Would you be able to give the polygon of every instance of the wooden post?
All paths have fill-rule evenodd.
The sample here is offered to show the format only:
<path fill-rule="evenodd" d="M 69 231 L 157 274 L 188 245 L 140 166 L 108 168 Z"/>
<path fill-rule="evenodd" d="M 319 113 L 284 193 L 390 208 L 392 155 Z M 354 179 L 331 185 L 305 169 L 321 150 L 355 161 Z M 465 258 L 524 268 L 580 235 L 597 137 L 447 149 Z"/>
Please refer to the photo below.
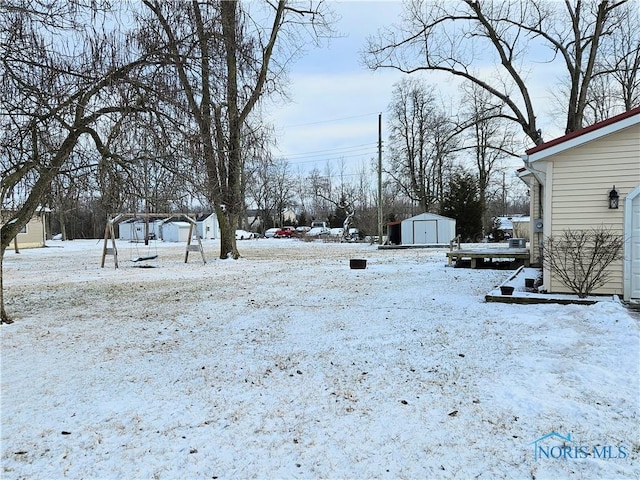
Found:
<path fill-rule="evenodd" d="M 110 220 L 107 220 L 107 223 L 105 227 L 104 240 L 103 245 L 103 249 L 101 263 L 101 268 L 104 268 L 107 251 L 107 247 L 109 235 L 109 230 Z"/>
<path fill-rule="evenodd" d="M 106 254 L 112 254 L 114 258 L 114 268 L 118 268 L 117 249 L 115 239 L 115 232 L 112 220 L 108 220 L 105 229 L 105 233 L 104 237 L 102 257 L 101 264 L 101 268 L 104 268 L 105 264 Z M 112 241 L 112 247 L 110 250 L 108 247 L 108 241 L 110 237 Z"/>
<path fill-rule="evenodd" d="M 197 238 L 200 251 L 202 258 L 204 264 L 206 264 L 206 260 L 203 247 L 202 244 L 201 239 L 199 235 L 197 235 Z"/>
<path fill-rule="evenodd" d="M 204 264 L 206 264 L 206 260 L 200 237 L 197 233 L 197 228 L 196 229 L 196 233 L 198 245 L 191 245 L 193 234 L 194 227 L 197 227 L 197 224 L 193 219 L 186 215 L 185 214 L 185 218 L 189 221 L 190 225 L 189 235 L 186 248 L 185 255 L 185 264 L 188 260 L 188 256 L 190 251 L 200 251 L 202 258 Z"/>
<path fill-rule="evenodd" d="M 184 263 L 188 263 L 188 257 L 190 249 L 191 242 L 194 224 L 190 222 L 190 227 L 188 236 L 186 249 L 185 254 L 185 258 Z"/>
<path fill-rule="evenodd" d="M 118 268 L 119 267 L 118 262 L 118 256 L 115 238 L 115 232 L 113 223 L 111 223 L 110 226 L 111 237 L 112 241 L 112 245 L 114 260 L 114 268 Z"/>

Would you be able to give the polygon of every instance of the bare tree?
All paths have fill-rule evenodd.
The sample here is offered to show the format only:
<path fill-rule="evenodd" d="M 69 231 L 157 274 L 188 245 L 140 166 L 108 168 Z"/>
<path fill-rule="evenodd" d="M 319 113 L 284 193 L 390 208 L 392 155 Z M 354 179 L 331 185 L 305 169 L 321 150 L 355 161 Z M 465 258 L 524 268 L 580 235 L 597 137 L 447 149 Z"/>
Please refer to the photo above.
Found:
<path fill-rule="evenodd" d="M 564 230 L 559 237 L 548 237 L 544 239 L 542 248 L 544 266 L 557 276 L 564 285 L 581 298 L 587 297 L 596 289 L 606 284 L 610 273 L 608 269 L 610 264 L 622 258 L 624 240 L 622 236 L 602 227 L 589 230 Z"/>
<path fill-rule="evenodd" d="M 398 188 L 411 200 L 418 202 L 420 210 L 424 212 L 429 211 L 442 199 L 446 177 L 455 152 L 459 145 L 458 135 L 462 132 L 438 104 L 434 87 L 429 87 L 417 79 L 402 79 L 395 87 L 390 107 L 389 164 L 387 172 L 395 182 Z"/>
<path fill-rule="evenodd" d="M 466 91 L 462 102 L 464 106 L 461 114 L 465 117 L 463 123 L 466 128 L 466 134 L 464 151 L 471 152 L 477 179 L 479 200 L 482 213 L 482 229 L 483 233 L 487 231 L 488 225 L 487 211 L 490 186 L 496 181 L 496 175 L 502 171 L 503 161 L 510 157 L 516 157 L 514 151 L 514 134 L 502 116 L 502 105 L 491 104 L 492 97 L 484 90 L 474 84 Z"/>
<path fill-rule="evenodd" d="M 591 95 L 589 101 L 589 107 L 596 112 L 600 111 L 600 117 L 594 115 L 593 122 L 603 120 L 619 113 L 620 105 L 625 112 L 640 105 L 640 3 L 636 0 L 627 3 L 613 12 L 615 19 L 611 33 L 603 38 L 602 47 L 603 51 L 598 68 L 597 85 L 600 95 L 596 93 Z"/>
<path fill-rule="evenodd" d="M 422 70 L 446 72 L 463 81 L 472 83 L 485 90 L 499 102 L 505 104 L 504 118 L 517 123 L 536 145 L 544 141 L 536 120 L 541 106 L 535 104 L 530 88 L 529 74 L 532 62 L 550 63 L 558 59 L 564 66 L 569 86 L 569 92 L 563 103 L 566 119 L 565 129 L 567 133 L 580 129 L 583 125 L 588 96 L 593 78 L 598 75 L 603 53 L 602 43 L 604 38 L 613 34 L 622 19 L 616 13 L 628 0 L 591 2 L 580 1 L 546 2 L 535 0 L 510 0 L 502 2 L 482 2 L 474 0 L 451 2 L 413 0 L 407 3 L 403 20 L 398 27 L 391 27 L 370 38 L 364 52 L 365 62 L 370 69 L 392 68 L 411 73 Z M 616 52 L 616 59 L 628 58 L 627 46 Z M 492 55 L 493 69 L 484 68 L 487 51 Z M 549 54 L 545 57 L 539 58 L 540 47 L 546 47 Z M 627 67 L 614 61 L 623 69 Z"/>
<path fill-rule="evenodd" d="M 319 220 L 323 221 L 327 219 L 330 209 L 330 205 L 325 199 L 331 195 L 331 186 L 330 179 L 322 174 L 319 169 L 315 168 L 309 172 L 306 178 L 305 184 L 307 191 L 306 195 L 309 197 L 310 201 L 308 206 L 310 215 L 313 220 Z"/>
<path fill-rule="evenodd" d="M 247 189 L 248 199 L 252 200 L 260 213 L 264 226 L 274 224 L 278 226 L 284 226 L 283 214 L 286 209 L 292 206 L 294 193 L 294 181 L 289 169 L 289 164 L 285 159 L 273 160 L 268 157 L 260 159 L 254 158 L 250 163 L 247 182 Z"/>
<path fill-rule="evenodd" d="M 144 58 L 134 58 L 135 52 L 120 48 L 117 23 L 111 23 L 117 31 L 106 32 L 105 14 L 96 3 L 64 2 L 14 1 L 0 5 L 0 14 L 3 20 L 0 27 L 0 60 L 3 74 L 0 84 L 1 119 L 0 138 L 1 151 L 2 203 L 11 197 L 19 197 L 18 207 L 1 229 L 0 270 L 6 248 L 40 206 L 54 179 L 65 169 L 74 150 L 81 143 L 91 144 L 104 159 L 112 155 L 106 147 L 101 133 L 105 125 L 141 109 L 135 98 L 120 87 L 131 78 L 144 63 Z M 10 322 L 1 296 L 2 322 Z M 88 168 L 93 165 L 74 166 Z"/>
<path fill-rule="evenodd" d="M 281 159 L 275 162 L 273 166 L 273 172 L 271 182 L 275 209 L 280 227 L 283 226 L 285 221 L 283 212 L 292 206 L 293 200 L 293 179 L 291 175 L 288 161 Z"/>
<path fill-rule="evenodd" d="M 144 5 L 153 13 L 140 37 L 140 43 L 156 49 L 161 44 L 167 53 L 158 58 L 158 62 L 172 67 L 177 74 L 184 113 L 195 127 L 193 140 L 205 166 L 210 203 L 214 206 L 221 232 L 220 258 L 239 257 L 234 234 L 244 208 L 242 135 L 248 119 L 263 96 L 274 92 L 282 78 L 283 68 L 287 61 L 286 43 L 300 41 L 299 31 L 306 26 L 314 28 L 316 33 L 329 31 L 320 4 L 295 5 L 284 0 L 273 3 L 255 4 L 242 4 L 234 0 L 218 2 L 163 2 L 156 0 L 145 0 Z"/>
<path fill-rule="evenodd" d="M 602 121 L 615 115 L 618 111 L 616 98 L 620 98 L 618 89 L 611 76 L 600 76 L 593 79 L 591 88 L 588 95 L 587 104 L 585 111 L 585 120 L 590 124 Z M 554 98 L 559 99 L 564 96 L 566 89 L 561 88 L 554 94 Z"/>
<path fill-rule="evenodd" d="M 602 37 L 600 48 L 601 52 L 598 57 L 593 76 L 586 95 L 586 102 L 583 121 L 587 124 L 592 124 L 606 119 L 640 105 L 640 2 L 633 0 L 622 5 L 611 12 L 612 19 L 608 31 Z M 571 81 L 569 77 L 555 90 L 554 97 L 558 100 L 559 110 L 571 93 Z"/>

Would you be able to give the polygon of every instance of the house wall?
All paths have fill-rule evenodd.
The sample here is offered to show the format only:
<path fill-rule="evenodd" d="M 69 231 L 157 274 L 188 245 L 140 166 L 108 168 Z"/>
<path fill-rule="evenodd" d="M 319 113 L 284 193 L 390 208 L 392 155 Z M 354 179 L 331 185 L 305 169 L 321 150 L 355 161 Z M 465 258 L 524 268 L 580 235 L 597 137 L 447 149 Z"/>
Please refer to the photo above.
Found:
<path fill-rule="evenodd" d="M 123 240 L 127 240 L 144 241 L 145 237 L 145 221 L 136 221 L 134 222 L 122 222 L 118 224 L 118 232 L 119 234 L 118 239 Z M 160 223 L 157 221 L 151 221 L 149 224 L 149 235 L 153 234 L 158 239 L 160 235 Z"/>
<path fill-rule="evenodd" d="M 25 228 L 26 232 L 17 234 L 17 239 L 18 249 L 45 247 L 45 226 L 43 220 L 43 215 L 36 214 L 35 216 L 31 218 Z M 13 248 L 14 242 L 13 239 L 11 245 L 7 248 Z"/>
<path fill-rule="evenodd" d="M 39 215 L 32 218 L 26 226 L 27 232 L 25 233 L 19 233 L 17 237 L 18 241 L 18 248 L 30 248 L 43 247 L 45 244 L 45 227 L 42 216 Z"/>
<path fill-rule="evenodd" d="M 283 213 L 283 221 L 288 225 L 292 225 L 296 223 L 297 219 L 295 212 L 291 210 L 285 210 Z"/>
<path fill-rule="evenodd" d="M 205 219 L 201 221 L 197 222 L 198 232 L 199 236 L 204 239 L 215 239 L 220 238 L 220 232 L 215 214 L 209 216 Z"/>
<path fill-rule="evenodd" d="M 545 220 L 545 236 L 558 236 L 566 229 L 586 229 L 603 226 L 618 234 L 624 235 L 624 199 L 640 182 L 640 125 L 637 124 L 585 144 L 554 155 L 553 160 L 547 163 L 547 184 L 551 186 L 551 195 L 546 195 L 545 207 L 547 214 Z M 607 285 L 593 292 L 597 294 L 623 294 L 623 262 L 619 261 L 610 266 L 610 276 Z M 545 286 L 549 292 L 569 292 L 558 279 L 545 270 Z M 609 193 L 614 185 L 620 197 L 619 209 L 608 209 Z"/>

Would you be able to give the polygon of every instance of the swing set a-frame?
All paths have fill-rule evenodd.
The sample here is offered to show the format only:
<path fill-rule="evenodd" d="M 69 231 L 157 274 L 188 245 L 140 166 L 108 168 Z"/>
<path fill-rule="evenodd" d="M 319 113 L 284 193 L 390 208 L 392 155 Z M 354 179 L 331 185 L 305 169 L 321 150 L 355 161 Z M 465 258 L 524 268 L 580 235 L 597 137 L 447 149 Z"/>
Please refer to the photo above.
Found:
<path fill-rule="evenodd" d="M 188 262 L 189 252 L 194 252 L 199 251 L 203 261 L 206 265 L 206 260 L 200 237 L 197 233 L 197 224 L 194 218 L 188 214 L 162 213 L 121 213 L 112 218 L 108 219 L 105 229 L 101 266 L 104 268 L 107 255 L 113 256 L 114 262 L 114 268 L 119 268 L 118 261 L 118 252 L 116 244 L 115 225 L 124 220 L 132 218 L 156 219 L 169 218 L 180 218 L 187 221 L 190 225 L 185 254 L 184 264 Z M 130 261 L 135 263 L 155 259 L 158 257 L 157 253 L 138 256 Z M 195 232 L 197 240 L 197 244 L 191 244 Z M 109 248 L 109 240 L 111 240 L 111 245 Z"/>

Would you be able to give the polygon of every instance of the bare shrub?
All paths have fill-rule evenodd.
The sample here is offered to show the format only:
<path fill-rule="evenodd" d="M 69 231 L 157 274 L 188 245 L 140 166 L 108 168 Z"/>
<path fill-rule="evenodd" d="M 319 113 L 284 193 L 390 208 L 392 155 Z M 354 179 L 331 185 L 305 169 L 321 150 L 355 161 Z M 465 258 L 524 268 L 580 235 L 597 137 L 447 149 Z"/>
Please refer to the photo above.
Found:
<path fill-rule="evenodd" d="M 561 282 L 580 298 L 585 298 L 594 290 L 606 284 L 611 272 L 607 268 L 611 263 L 622 258 L 624 240 L 622 236 L 604 227 L 599 227 L 587 230 L 577 230 L 565 229 L 559 237 L 546 237 L 543 242 L 543 265 L 559 278 Z"/>

